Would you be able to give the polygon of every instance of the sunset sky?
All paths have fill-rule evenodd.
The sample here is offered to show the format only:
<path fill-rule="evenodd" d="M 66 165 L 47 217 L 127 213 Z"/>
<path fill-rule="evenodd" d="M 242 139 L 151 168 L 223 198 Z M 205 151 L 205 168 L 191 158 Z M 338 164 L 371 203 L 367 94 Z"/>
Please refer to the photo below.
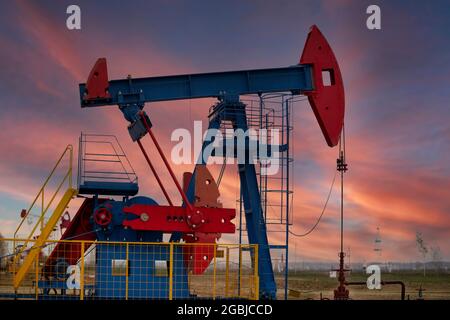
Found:
<path fill-rule="evenodd" d="M 146 76 L 289 66 L 298 63 L 310 25 L 316 24 L 328 39 L 340 64 L 346 92 L 346 117 L 347 159 L 350 169 L 346 174 L 345 206 L 346 226 L 345 246 L 351 248 L 353 262 L 374 260 L 373 244 L 377 226 L 382 231 L 383 259 L 393 261 L 414 261 L 420 259 L 415 240 L 416 232 L 421 232 L 428 246 L 439 246 L 445 259 L 450 259 L 450 77 L 450 4 L 446 1 L 379 1 L 382 17 L 382 30 L 369 31 L 366 27 L 366 9 L 373 1 L 330 0 L 314 1 L 108 1 L 1 1 L 0 17 L 0 234 L 11 236 L 19 220 L 20 210 L 28 206 L 62 150 L 69 143 L 76 145 L 80 132 L 117 134 L 139 177 L 141 194 L 165 202 L 136 144 L 132 143 L 126 129 L 127 123 L 116 107 L 80 109 L 77 83 L 85 82 L 92 66 L 98 57 L 107 57 L 110 79 Z M 334 174 L 337 150 L 327 147 L 310 107 L 305 101 L 295 110 L 294 123 L 294 232 L 303 233 L 314 224 L 323 206 Z M 323 220 L 312 234 L 303 238 L 290 237 L 292 254 L 298 259 L 310 261 L 337 261 L 339 233 L 338 189 L 335 188 Z M 211 99 L 149 104 L 145 110 L 150 114 L 156 134 L 168 156 L 174 143 L 170 141 L 170 133 L 177 128 L 191 128 L 194 120 L 206 121 Z M 238 194 L 236 171 L 228 169 L 221 192 L 224 205 L 233 207 Z M 81 6 L 82 30 L 66 29 L 66 9 L 71 3 Z M 172 166 L 180 179 L 183 171 L 193 169 L 188 166 Z M 176 198 L 175 187 L 168 183 L 172 196 Z M 273 244 L 281 239 L 271 234 Z"/>

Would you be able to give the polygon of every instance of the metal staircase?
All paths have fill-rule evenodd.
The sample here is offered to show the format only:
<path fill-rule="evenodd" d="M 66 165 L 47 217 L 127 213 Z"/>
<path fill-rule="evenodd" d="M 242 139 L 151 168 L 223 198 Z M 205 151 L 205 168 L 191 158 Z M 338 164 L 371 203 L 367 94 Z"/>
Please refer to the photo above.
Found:
<path fill-rule="evenodd" d="M 16 291 L 19 288 L 30 268 L 39 256 L 39 254 L 45 246 L 48 239 L 55 227 L 61 216 L 66 209 L 70 201 L 77 195 L 77 191 L 72 185 L 72 173 L 73 151 L 72 145 L 68 145 L 58 160 L 33 201 L 28 209 L 23 216 L 14 234 L 14 249 L 19 242 L 18 237 L 19 232 L 24 232 L 24 222 L 32 215 L 31 212 L 36 209 L 40 211 L 37 221 L 31 229 L 26 240 L 21 242 L 19 248 L 15 251 L 14 264 L 14 287 Z M 57 180 L 55 190 L 52 190 L 51 183 Z M 62 179 L 58 179 L 58 174 L 63 171 Z M 26 255 L 22 263 L 20 258 Z"/>

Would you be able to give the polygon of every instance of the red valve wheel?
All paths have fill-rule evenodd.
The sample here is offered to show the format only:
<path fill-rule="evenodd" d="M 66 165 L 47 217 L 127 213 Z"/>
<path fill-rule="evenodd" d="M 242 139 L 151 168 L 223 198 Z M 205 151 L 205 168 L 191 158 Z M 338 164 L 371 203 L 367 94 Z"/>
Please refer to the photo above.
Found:
<path fill-rule="evenodd" d="M 110 224 L 112 220 L 112 215 L 110 211 L 108 209 L 104 208 L 99 208 L 94 214 L 94 219 L 95 223 L 101 226 L 106 226 Z"/>

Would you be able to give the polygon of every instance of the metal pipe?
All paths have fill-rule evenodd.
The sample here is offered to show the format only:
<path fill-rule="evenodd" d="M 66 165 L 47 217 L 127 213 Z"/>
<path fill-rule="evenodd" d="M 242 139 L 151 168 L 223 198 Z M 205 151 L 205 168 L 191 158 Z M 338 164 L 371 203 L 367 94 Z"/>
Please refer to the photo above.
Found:
<path fill-rule="evenodd" d="M 137 142 L 148 164 L 158 183 L 160 187 L 170 206 L 173 206 L 173 204 L 170 198 L 161 181 L 151 161 L 142 145 L 141 141 L 139 140 L 137 140 Z"/>
<path fill-rule="evenodd" d="M 143 123 L 147 130 L 160 155 L 176 186 L 186 206 L 190 211 L 194 210 L 185 193 L 182 189 L 164 154 L 158 142 L 151 129 L 143 112 L 141 114 L 141 118 Z"/>
<path fill-rule="evenodd" d="M 288 147 L 286 153 L 286 195 L 285 199 L 286 203 L 285 202 L 286 215 L 285 220 L 286 218 L 285 239 L 285 267 L 284 274 L 285 272 L 284 287 L 284 299 L 287 300 L 288 298 L 288 288 L 289 266 L 289 209 L 289 174 L 290 176 L 289 163 L 290 151 L 289 149 L 290 137 L 289 104 L 289 98 L 285 100 L 286 106 L 285 114 L 286 118 L 285 122 L 286 126 L 286 143 Z"/>
<path fill-rule="evenodd" d="M 401 300 L 405 300 L 405 286 L 404 282 L 396 280 L 394 281 L 381 281 L 381 285 L 400 285 L 401 287 Z M 352 285 L 367 285 L 367 283 L 365 282 L 345 282 L 345 285 L 349 286 Z"/>

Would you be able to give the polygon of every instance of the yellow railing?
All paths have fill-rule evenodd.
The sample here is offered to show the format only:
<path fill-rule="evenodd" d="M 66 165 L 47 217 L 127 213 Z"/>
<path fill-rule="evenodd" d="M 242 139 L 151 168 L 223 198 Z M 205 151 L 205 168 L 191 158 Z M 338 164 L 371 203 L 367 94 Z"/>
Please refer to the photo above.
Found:
<path fill-rule="evenodd" d="M 13 243 L 14 257 L 13 269 L 14 275 L 14 286 L 16 290 L 21 284 L 29 270 L 33 265 L 40 252 L 40 248 L 47 240 L 53 231 L 60 217 L 63 213 L 72 198 L 77 194 L 77 190 L 72 187 L 73 145 L 68 145 L 57 161 L 55 165 L 28 209 L 23 216 L 17 228 L 14 233 L 14 239 Z M 37 221 L 26 239 L 19 248 L 16 241 L 18 233 L 31 212 L 40 199 L 41 204 L 39 217 Z M 63 177 L 60 181 L 56 180 L 57 185 L 56 189 L 53 193 L 48 190 L 50 182 L 66 157 L 68 161 L 67 170 L 63 172 Z M 47 222 L 45 221 L 46 214 L 55 202 L 57 196 L 67 182 L 68 187 L 58 202 Z M 21 266 L 16 270 L 17 263 L 26 251 L 28 252 Z M 27 248 L 32 240 L 36 240 L 32 247 Z M 40 234 L 35 236 L 38 226 L 40 226 Z M 50 198 L 46 200 L 46 194 L 51 193 Z"/>
<path fill-rule="evenodd" d="M 24 297 L 38 299 L 78 299 L 83 300 L 117 298 L 126 300 L 136 298 L 137 290 L 143 290 L 139 298 L 144 299 L 164 298 L 172 300 L 180 297 L 180 290 L 188 289 L 189 295 L 184 298 L 220 299 L 228 298 L 259 299 L 258 256 L 257 245 L 237 244 L 199 244 L 144 242 L 86 241 L 70 240 L 48 240 L 41 244 L 37 240 L 21 239 L 3 239 L 8 243 L 14 242 L 19 243 L 32 242 L 32 249 L 39 253 L 32 266 L 27 270 L 20 287 L 16 288 L 13 282 L 14 278 L 6 276 L 0 278 L 0 300 L 4 292 L 16 293 L 18 299 Z M 212 261 L 204 273 L 196 275 L 190 273 L 186 274 L 186 267 L 183 246 L 214 246 L 214 252 Z M 70 257 L 71 261 L 64 265 L 63 269 L 58 271 L 62 277 L 55 278 L 57 268 L 51 264 L 59 259 L 55 255 L 50 256 L 58 244 L 58 257 Z M 69 267 L 79 275 L 77 286 L 69 287 Z M 121 290 L 120 296 L 111 296 L 102 294 L 106 288 L 116 288 L 112 291 Z M 19 267 L 27 258 L 15 259 L 10 261 Z M 156 269 L 156 259 L 164 267 L 164 272 L 160 274 Z M 154 260 L 153 266 L 149 263 L 151 259 L 141 253 L 152 252 Z M 56 283 L 60 283 L 52 292 L 47 287 Z M 159 286 L 161 290 L 155 294 L 150 292 Z M 107 250 L 108 254 L 100 254 L 100 249 Z M 146 278 L 150 271 L 154 272 L 151 277 Z M 204 251 L 211 254 L 211 249 Z M 164 281 L 167 286 L 163 286 Z"/>
<path fill-rule="evenodd" d="M 38 202 L 40 200 L 41 209 L 39 218 L 29 235 L 27 240 L 16 254 L 19 256 L 24 252 L 29 241 L 33 236 L 37 228 L 40 224 L 42 230 L 44 226 L 45 220 L 45 216 L 48 210 L 53 203 L 56 196 L 59 192 L 66 181 L 68 182 L 68 188 L 72 188 L 73 153 L 73 145 L 68 145 L 63 152 L 40 189 L 38 193 L 34 199 L 20 222 L 14 233 L 14 238 L 16 239 L 19 232 L 25 221 L 29 216 L 30 213 Z M 63 178 L 58 185 L 55 191 L 46 205 L 45 201 L 46 187 L 47 187 L 51 179 L 68 153 L 69 155 L 68 164 L 68 168 Z M 16 245 L 15 239 L 14 241 L 13 246 L 16 251 Z"/>

